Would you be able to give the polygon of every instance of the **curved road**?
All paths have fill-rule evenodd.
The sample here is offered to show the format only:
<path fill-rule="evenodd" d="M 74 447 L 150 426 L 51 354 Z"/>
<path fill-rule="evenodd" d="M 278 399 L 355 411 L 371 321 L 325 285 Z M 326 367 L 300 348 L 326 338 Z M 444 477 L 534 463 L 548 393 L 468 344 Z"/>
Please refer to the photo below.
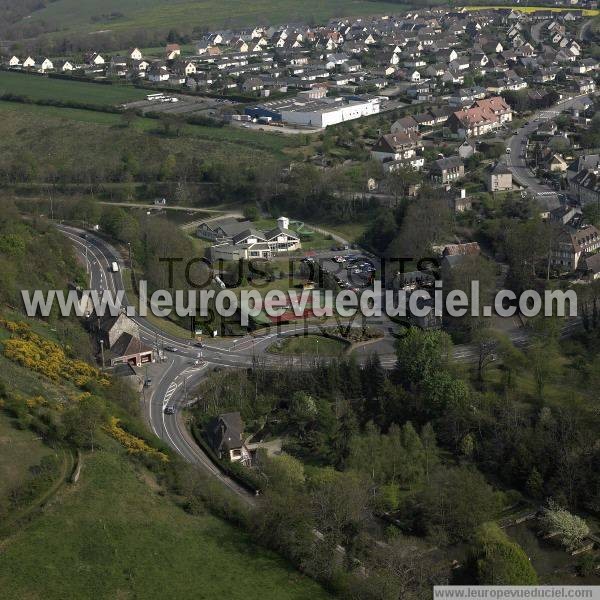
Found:
<path fill-rule="evenodd" d="M 323 329 L 320 325 L 301 326 L 286 326 L 254 336 L 250 335 L 233 340 L 212 341 L 201 348 L 194 346 L 192 340 L 178 337 L 165 333 L 146 318 L 131 316 L 139 327 L 141 339 L 150 347 L 159 347 L 159 342 L 176 350 L 167 353 L 166 358 L 162 363 L 162 371 L 151 387 L 144 390 L 144 412 L 155 435 L 167 443 L 187 461 L 200 467 L 219 480 L 249 504 L 255 504 L 255 498 L 233 480 L 223 474 L 195 442 L 183 421 L 184 412 L 179 409 L 188 405 L 187 391 L 193 389 L 212 367 L 248 368 L 257 364 L 272 369 L 307 368 L 315 364 L 314 360 L 299 356 L 285 356 L 266 353 L 267 348 L 279 337 L 298 335 L 302 330 L 316 332 Z M 118 292 L 123 293 L 123 302 L 126 307 L 130 305 L 127 299 L 121 270 L 112 273 L 109 266 L 115 261 L 122 267 L 126 266 L 120 255 L 111 245 L 93 234 L 80 229 L 58 224 L 59 229 L 72 241 L 80 255 L 87 262 L 90 290 Z M 382 339 L 364 347 L 358 359 L 363 361 L 371 352 L 377 352 L 384 367 L 391 370 L 396 362 L 393 333 L 389 327 Z M 477 351 L 472 345 L 454 346 L 454 359 L 471 363 L 477 358 Z M 514 343 L 521 346 L 527 345 L 528 334 L 520 329 L 509 333 Z M 164 413 L 168 405 L 176 409 L 173 415 Z"/>

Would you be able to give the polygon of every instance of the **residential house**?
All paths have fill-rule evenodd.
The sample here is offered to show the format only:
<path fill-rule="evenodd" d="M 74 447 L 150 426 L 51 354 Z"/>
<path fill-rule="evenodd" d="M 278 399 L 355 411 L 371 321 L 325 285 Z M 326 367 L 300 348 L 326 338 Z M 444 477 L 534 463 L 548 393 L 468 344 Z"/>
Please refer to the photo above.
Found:
<path fill-rule="evenodd" d="M 75 66 L 70 61 L 66 60 L 62 60 L 58 62 L 57 62 L 55 66 L 58 71 L 65 72 L 72 72 L 75 68 Z"/>
<path fill-rule="evenodd" d="M 177 59 L 181 54 L 181 49 L 179 44 L 173 43 L 167 45 L 165 49 L 165 60 L 169 61 Z"/>
<path fill-rule="evenodd" d="M 408 135 L 417 134 L 419 128 L 419 124 L 411 115 L 403 117 L 394 122 L 391 127 L 391 133 L 394 134 L 400 133 Z"/>
<path fill-rule="evenodd" d="M 469 140 L 465 139 L 462 144 L 458 147 L 457 152 L 461 159 L 465 160 L 469 158 L 475 154 L 476 150 L 475 144 Z"/>
<path fill-rule="evenodd" d="M 600 172 L 598 168 L 594 169 L 585 168 L 569 179 L 569 188 L 578 201 L 583 205 L 593 202 L 600 203 Z"/>
<path fill-rule="evenodd" d="M 578 229 L 566 227 L 558 237 L 556 244 L 551 254 L 551 265 L 562 272 L 566 272 L 575 271 L 580 265 L 581 259 L 598 252 L 600 249 L 600 233 L 593 225 L 586 225 Z"/>
<path fill-rule="evenodd" d="M 35 57 L 35 66 L 38 71 L 43 73 L 54 69 L 54 65 L 52 61 L 45 57 Z"/>
<path fill-rule="evenodd" d="M 489 170 L 486 181 L 486 184 L 489 191 L 494 192 L 511 191 L 513 188 L 513 184 L 512 171 L 502 162 L 498 162 L 494 167 Z"/>
<path fill-rule="evenodd" d="M 568 165 L 561 155 L 554 153 L 549 158 L 546 162 L 546 167 L 549 171 L 554 172 L 563 173 L 567 171 Z"/>
<path fill-rule="evenodd" d="M 297 250 L 301 248 L 300 236 L 289 229 L 289 219 L 281 216 L 277 221 L 277 226 L 269 231 L 260 231 L 254 228 L 251 222 L 228 218 L 202 223 L 198 226 L 196 236 L 215 242 L 211 250 L 211 256 L 213 260 L 233 260 L 259 258 L 270 259 L 273 255 Z"/>
<path fill-rule="evenodd" d="M 477 137 L 493 131 L 499 128 L 503 124 L 512 120 L 512 110 L 503 98 L 498 96 L 487 99 L 475 101 L 472 107 L 461 111 L 454 112 L 448 121 L 450 127 L 452 131 L 462 138 L 471 137 Z"/>
<path fill-rule="evenodd" d="M 464 168 L 464 164 L 459 156 L 450 156 L 452 157 L 440 158 L 432 163 L 429 173 L 433 181 L 445 185 L 450 184 L 463 177 L 465 173 Z"/>
<path fill-rule="evenodd" d="M 410 135 L 403 133 L 389 134 L 381 136 L 372 149 L 371 153 L 372 157 L 382 162 L 407 160 L 415 157 L 417 152 L 422 146 L 419 138 L 415 134 Z"/>
<path fill-rule="evenodd" d="M 211 447 L 219 459 L 234 462 L 239 462 L 244 465 L 249 465 L 251 461 L 251 457 L 249 452 L 244 443 L 243 437 L 244 425 L 241 416 L 239 412 L 233 412 L 219 415 L 210 421 L 206 428 L 206 436 Z"/>

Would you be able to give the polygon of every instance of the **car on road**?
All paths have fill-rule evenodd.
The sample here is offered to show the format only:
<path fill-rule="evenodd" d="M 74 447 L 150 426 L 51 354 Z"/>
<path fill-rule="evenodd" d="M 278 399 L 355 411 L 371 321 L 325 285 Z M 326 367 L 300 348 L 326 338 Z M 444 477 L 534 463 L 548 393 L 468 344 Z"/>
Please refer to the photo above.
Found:
<path fill-rule="evenodd" d="M 174 346 L 165 346 L 165 350 L 170 352 L 174 352 L 174 353 L 178 352 L 178 349 Z"/>
<path fill-rule="evenodd" d="M 199 348 L 203 348 L 204 346 L 205 345 L 201 342 L 196 342 L 192 345 L 195 347 Z"/>
<path fill-rule="evenodd" d="M 146 379 L 144 383 L 144 387 L 149 388 L 147 387 L 151 387 L 152 383 L 152 379 L 148 378 L 149 379 Z"/>
<path fill-rule="evenodd" d="M 164 410 L 164 413 L 168 415 L 174 415 L 175 413 L 175 409 L 173 406 L 169 405 L 167 405 Z"/>

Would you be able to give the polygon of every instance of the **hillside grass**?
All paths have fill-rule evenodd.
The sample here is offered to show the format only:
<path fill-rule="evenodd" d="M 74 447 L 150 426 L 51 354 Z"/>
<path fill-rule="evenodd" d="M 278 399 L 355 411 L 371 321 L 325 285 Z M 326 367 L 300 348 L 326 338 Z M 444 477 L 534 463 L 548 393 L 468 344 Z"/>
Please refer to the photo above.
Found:
<path fill-rule="evenodd" d="M 279 156 L 292 150 L 302 142 L 282 135 L 266 135 L 253 131 L 229 126 L 215 127 L 185 124 L 182 128 L 180 136 L 169 138 L 178 142 L 181 147 L 189 138 L 212 143 L 211 147 L 205 149 L 216 153 L 221 147 L 229 160 L 249 151 L 262 151 L 275 156 Z M 29 104 L 7 101 L 0 101 L 0 113 L 18 113 L 25 116 L 16 117 L 24 123 L 34 124 L 35 118 L 39 119 L 38 126 L 48 126 L 60 120 L 111 126 L 118 129 L 129 136 L 133 133 L 154 134 L 160 134 L 160 122 L 155 119 L 142 117 L 135 119 L 130 128 L 122 128 L 122 117 L 118 114 L 89 110 Z M 2 133 L 5 124 L 0 124 L 0 133 Z M 7 114 L 6 118 L 14 118 Z M 236 148 L 227 146 L 234 144 Z M 65 131 L 65 136 L 70 133 Z"/>
<path fill-rule="evenodd" d="M 11 490 L 22 484 L 28 479 L 30 468 L 40 463 L 41 459 L 51 453 L 50 448 L 44 445 L 42 441 L 33 432 L 16 428 L 14 422 L 7 415 L 0 413 L 0 503 Z"/>
<path fill-rule="evenodd" d="M 26 22 L 43 22 L 49 26 L 58 28 L 62 36 L 66 30 L 86 33 L 97 31 L 124 31 L 141 28 L 156 29 L 166 29 L 182 27 L 225 28 L 263 24 L 291 22 L 322 22 L 332 17 L 378 14 L 387 14 L 404 9 L 396 5 L 380 1 L 356 0 L 306 0 L 299 2 L 292 0 L 257 0 L 250 2 L 243 0 L 222 0 L 217 3 L 210 0 L 172 0 L 166 3 L 162 0 L 67 0 L 56 0 L 41 10 L 34 12 Z M 121 14 L 117 18 L 92 20 L 102 15 L 108 15 L 112 13 Z"/>
<path fill-rule="evenodd" d="M 32 506 L 43 499 L 43 509 L 30 511 L 25 505 L 4 515 L 9 526 L 0 533 L 0 597 L 4 600 L 29 598 L 111 600 L 116 598 L 177 599 L 283 600 L 324 599 L 330 597 L 315 582 L 303 576 L 281 557 L 255 544 L 246 533 L 198 508 L 195 517 L 180 507 L 181 499 L 160 485 L 153 474 L 128 454 L 126 448 L 106 433 L 98 430 L 94 452 L 84 451 L 79 482 L 51 486 Z M 16 484 L 29 478 L 27 468 L 55 450 L 44 446 L 34 433 L 12 428 L 13 421 L 0 407 L 0 441 L 12 440 L 8 452 L 0 445 L 0 482 Z M 49 380 L 7 359 L 0 352 L 0 369 L 3 381 L 11 383 L 11 392 L 27 395 L 40 394 L 47 400 L 49 410 L 59 410 L 58 404 L 68 405 L 74 401 L 70 396 L 80 392 L 69 382 Z M 45 337 L 52 337 L 52 328 L 31 320 L 27 320 Z M 111 415 L 121 415 L 122 410 L 111 404 L 106 407 Z M 72 463 L 65 461 L 59 483 L 63 481 Z M 24 449 L 16 450 L 16 442 L 24 443 Z M 66 454 L 66 449 L 57 448 L 56 452 Z M 26 511 L 28 517 L 15 519 Z"/>
<path fill-rule="evenodd" d="M 39 517 L 4 543 L 0 572 L 0 587 L 3 599 L 42 598 L 48 600 L 68 598 L 93 599 L 135 598 L 162 599 L 166 597 L 183 599 L 278 600 L 324 599 L 328 597 L 318 585 L 302 576 L 276 555 L 254 545 L 245 534 L 209 515 L 191 516 L 180 509 L 148 482 L 148 475 L 132 465 L 123 455 L 108 444 L 105 449 L 86 455 L 80 481 L 60 493 Z"/>
<path fill-rule="evenodd" d="M 28 74 L 0 71 L 0 94 L 10 93 L 30 98 L 34 100 L 57 100 L 65 102 L 73 102 L 100 105 L 113 105 L 145 99 L 146 91 L 134 87 L 116 84 L 107 85 L 51 78 Z"/>

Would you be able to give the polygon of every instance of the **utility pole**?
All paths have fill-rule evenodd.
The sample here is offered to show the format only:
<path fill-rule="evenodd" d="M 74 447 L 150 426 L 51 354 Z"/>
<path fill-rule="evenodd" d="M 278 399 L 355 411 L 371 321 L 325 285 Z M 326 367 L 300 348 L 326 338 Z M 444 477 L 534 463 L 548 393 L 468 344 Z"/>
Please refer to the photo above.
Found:
<path fill-rule="evenodd" d="M 102 368 L 104 371 L 105 367 L 105 363 L 104 348 L 104 340 L 101 339 L 100 341 L 101 347 L 102 364 Z"/>

